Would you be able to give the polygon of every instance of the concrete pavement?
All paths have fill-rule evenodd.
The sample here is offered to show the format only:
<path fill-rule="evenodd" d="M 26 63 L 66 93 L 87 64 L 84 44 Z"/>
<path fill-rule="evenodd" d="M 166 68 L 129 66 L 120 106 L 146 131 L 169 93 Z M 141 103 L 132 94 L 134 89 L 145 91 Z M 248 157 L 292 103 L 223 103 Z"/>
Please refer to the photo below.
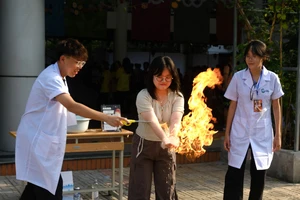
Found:
<path fill-rule="evenodd" d="M 208 163 L 186 164 L 178 165 L 177 176 L 177 187 L 178 195 L 180 200 L 222 200 L 224 182 L 224 178 L 227 168 L 227 164 L 220 162 L 210 162 Z M 264 195 L 264 200 L 300 200 L 300 184 L 287 183 L 271 177 L 267 177 Z M 89 188 L 96 177 L 102 186 L 109 185 L 111 170 L 107 169 L 102 170 L 95 170 L 73 171 L 74 185 L 83 188 Z M 24 188 L 24 183 L 16 180 L 14 176 L 0 176 L 0 200 L 17 200 Z M 250 180 L 249 170 L 246 170 L 245 174 L 244 195 L 244 199 L 248 199 Z M 124 193 L 123 200 L 127 199 L 128 178 L 129 174 L 129 168 L 124 168 Z M 107 192 L 100 192 L 100 199 L 108 199 L 115 200 L 116 198 L 108 195 Z M 91 199 L 91 195 L 89 194 L 82 194 L 83 200 Z M 155 199 L 153 191 L 154 191 L 154 187 L 152 187 L 152 191 L 151 200 Z"/>

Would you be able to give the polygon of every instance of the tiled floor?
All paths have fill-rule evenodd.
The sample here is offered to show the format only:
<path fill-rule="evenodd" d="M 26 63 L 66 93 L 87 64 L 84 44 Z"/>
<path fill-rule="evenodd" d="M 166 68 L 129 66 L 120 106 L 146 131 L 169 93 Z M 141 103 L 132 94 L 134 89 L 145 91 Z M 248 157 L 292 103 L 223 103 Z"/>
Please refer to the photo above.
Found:
<path fill-rule="evenodd" d="M 227 167 L 226 163 L 218 162 L 211 162 L 209 163 L 187 164 L 178 165 L 177 178 L 177 187 L 178 195 L 180 200 L 221 200 L 223 195 L 224 179 Z M 267 176 L 267 181 L 264 194 L 264 200 L 300 200 L 300 184 L 295 184 L 284 182 Z M 82 188 L 88 188 L 95 178 L 103 185 L 109 185 L 111 171 L 106 169 L 104 170 L 95 170 L 75 171 L 73 172 L 74 184 Z M 0 176 L 0 200 L 17 200 L 24 187 L 24 183 L 16 180 L 14 176 Z M 249 171 L 246 170 L 245 176 L 244 193 L 244 199 L 248 199 L 249 187 L 250 182 Z M 127 199 L 127 190 L 128 184 L 129 168 L 124 168 L 124 194 L 123 199 Z M 116 199 L 115 197 L 109 196 L 108 197 L 107 192 L 100 192 L 100 199 Z M 82 194 L 84 200 L 91 199 L 89 192 L 88 194 Z M 154 193 L 152 193 L 151 200 L 154 200 Z"/>

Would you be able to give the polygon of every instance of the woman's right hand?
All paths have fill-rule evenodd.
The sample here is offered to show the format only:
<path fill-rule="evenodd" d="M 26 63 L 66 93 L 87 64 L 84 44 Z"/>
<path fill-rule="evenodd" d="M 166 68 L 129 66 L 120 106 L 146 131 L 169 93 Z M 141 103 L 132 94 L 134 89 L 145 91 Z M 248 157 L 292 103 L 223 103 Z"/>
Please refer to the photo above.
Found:
<path fill-rule="evenodd" d="M 173 148 L 177 148 L 179 144 L 179 139 L 176 137 L 174 136 L 170 136 L 172 137 L 165 137 L 162 141 L 161 146 L 163 149 L 167 148 L 171 149 Z"/>
<path fill-rule="evenodd" d="M 230 139 L 229 134 L 225 134 L 224 141 L 224 149 L 229 152 L 230 150 Z"/>
<path fill-rule="evenodd" d="M 116 116 L 112 115 L 108 115 L 107 118 L 106 122 L 110 125 L 116 127 L 123 126 L 123 122 L 127 122 L 128 124 L 128 122 L 127 118 Z"/>

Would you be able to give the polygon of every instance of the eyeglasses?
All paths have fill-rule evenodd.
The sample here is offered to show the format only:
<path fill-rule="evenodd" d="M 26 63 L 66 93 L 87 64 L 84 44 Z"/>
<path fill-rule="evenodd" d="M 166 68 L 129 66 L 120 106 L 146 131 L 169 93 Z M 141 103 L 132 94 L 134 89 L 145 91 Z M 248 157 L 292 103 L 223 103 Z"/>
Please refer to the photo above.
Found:
<path fill-rule="evenodd" d="M 84 61 L 77 61 L 77 60 L 73 58 L 75 60 L 77 67 L 81 68 L 87 63 Z"/>
<path fill-rule="evenodd" d="M 158 82 L 162 82 L 164 80 L 167 82 L 171 82 L 173 78 L 171 77 L 166 77 L 158 76 L 154 76 L 155 78 Z"/>
<path fill-rule="evenodd" d="M 255 91 L 258 91 L 254 88 L 256 87 L 256 83 L 254 83 L 251 88 L 250 91 L 250 99 L 252 102 Z"/>

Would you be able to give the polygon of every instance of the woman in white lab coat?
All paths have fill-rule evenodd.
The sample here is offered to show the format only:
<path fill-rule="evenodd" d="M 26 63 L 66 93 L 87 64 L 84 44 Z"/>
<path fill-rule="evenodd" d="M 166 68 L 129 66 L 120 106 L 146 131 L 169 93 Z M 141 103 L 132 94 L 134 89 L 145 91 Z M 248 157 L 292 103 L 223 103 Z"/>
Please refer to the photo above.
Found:
<path fill-rule="evenodd" d="M 75 102 L 69 93 L 66 81 L 66 76 L 75 77 L 84 65 L 88 57 L 87 51 L 83 45 L 76 40 L 72 39 L 66 39 L 58 43 L 56 51 L 57 57 L 57 62 L 42 71 L 33 84 L 26 106 L 25 112 L 21 119 L 17 132 L 16 143 L 16 179 L 26 181 L 27 184 L 21 196 L 21 200 L 62 200 L 62 189 L 63 183 L 60 174 L 63 161 L 66 143 L 67 126 L 72 120 L 71 116 L 76 117 L 69 112 L 85 117 L 100 121 L 104 121 L 113 126 L 120 126 L 125 118 L 114 116 L 110 116 L 89 108 L 82 104 Z"/>
<path fill-rule="evenodd" d="M 273 156 L 273 152 L 281 149 L 281 115 L 279 99 L 284 94 L 278 77 L 276 74 L 266 69 L 263 64 L 267 57 L 267 47 L 262 41 L 256 40 L 252 40 L 247 45 L 244 55 L 247 68 L 235 73 L 228 87 L 224 96 L 231 100 L 228 112 L 224 143 L 224 147 L 228 152 L 228 169 L 225 177 L 224 200 L 239 200 L 243 199 L 243 187 L 245 166 L 248 149 L 251 149 L 251 162 L 250 166 L 251 180 L 251 185 L 249 197 L 250 200 L 260 200 L 262 199 L 265 182 L 266 170 L 270 167 Z M 273 110 L 275 125 L 275 136 L 273 132 L 272 125 L 271 106 Z"/>

